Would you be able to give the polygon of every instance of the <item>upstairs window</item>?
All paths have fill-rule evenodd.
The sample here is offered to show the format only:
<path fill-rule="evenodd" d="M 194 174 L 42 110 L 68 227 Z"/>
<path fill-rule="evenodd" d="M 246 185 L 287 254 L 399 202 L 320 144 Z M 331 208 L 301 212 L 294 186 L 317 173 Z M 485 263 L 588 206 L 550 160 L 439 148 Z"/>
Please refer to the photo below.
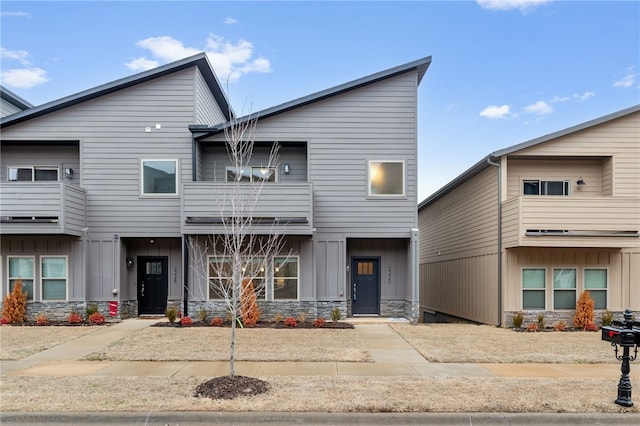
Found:
<path fill-rule="evenodd" d="M 227 182 L 232 182 L 236 181 L 245 182 L 276 182 L 276 167 L 243 167 L 245 168 L 228 167 L 226 170 L 226 178 Z"/>
<path fill-rule="evenodd" d="M 568 196 L 570 183 L 569 181 L 554 181 L 532 180 L 523 180 L 523 195 L 551 195 Z"/>
<path fill-rule="evenodd" d="M 404 161 L 369 161 L 368 176 L 368 196 L 405 196 L 405 178 Z"/>
<path fill-rule="evenodd" d="M 59 181 L 59 171 L 57 167 L 49 166 L 27 166 L 25 167 L 8 167 L 8 181 L 13 182 L 24 181 L 28 182 L 39 181 Z"/>
<path fill-rule="evenodd" d="M 177 179 L 177 160 L 142 160 L 141 164 L 142 172 L 142 181 L 141 183 L 143 195 L 176 195 L 178 186 Z"/>

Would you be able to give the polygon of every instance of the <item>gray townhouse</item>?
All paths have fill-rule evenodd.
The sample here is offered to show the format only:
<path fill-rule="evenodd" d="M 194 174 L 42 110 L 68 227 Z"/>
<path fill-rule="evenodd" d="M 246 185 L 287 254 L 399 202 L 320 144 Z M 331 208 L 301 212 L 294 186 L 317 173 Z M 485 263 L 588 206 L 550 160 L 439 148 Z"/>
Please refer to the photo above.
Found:
<path fill-rule="evenodd" d="M 52 318 L 65 318 L 72 309 L 82 310 L 89 303 L 97 303 L 104 314 L 110 307 L 118 318 L 164 314 L 166 307 L 174 304 L 193 316 L 202 305 L 217 307 L 220 302 L 209 288 L 210 273 L 197 265 L 190 249 L 214 232 L 224 213 L 218 204 L 229 189 L 230 166 L 224 129 L 247 117 L 236 117 L 204 52 L 191 57 L 37 106 L 23 102 L 1 118 L 0 167 L 0 273 L 3 298 L 20 278 L 29 292 L 28 314 L 32 317 L 44 311 Z M 264 167 L 265 149 L 275 143 L 280 147 L 279 160 L 272 169 L 258 201 L 256 215 L 265 218 L 287 218 L 283 239 L 294 255 L 287 258 L 287 267 L 263 272 L 267 290 L 259 297 L 264 316 L 306 313 L 308 317 L 327 316 L 337 306 L 344 316 L 373 315 L 418 319 L 417 118 L 417 89 L 432 59 L 427 57 L 252 114 L 257 123 L 252 168 Z M 3 89 L 3 114 L 11 96 Z M 268 233 L 268 225 L 257 226 L 255 233 Z"/>

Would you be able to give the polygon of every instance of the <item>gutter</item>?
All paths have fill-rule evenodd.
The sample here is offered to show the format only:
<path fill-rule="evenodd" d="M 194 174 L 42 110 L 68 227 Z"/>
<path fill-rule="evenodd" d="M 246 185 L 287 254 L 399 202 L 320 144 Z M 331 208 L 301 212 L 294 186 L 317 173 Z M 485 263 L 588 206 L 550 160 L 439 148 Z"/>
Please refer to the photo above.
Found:
<path fill-rule="evenodd" d="M 501 200 L 502 196 L 501 173 L 501 164 L 491 161 L 492 155 L 489 155 L 486 159 L 488 164 L 497 168 L 498 176 L 497 183 L 498 181 L 497 208 L 498 212 L 497 227 L 498 240 L 497 247 L 498 254 L 497 258 L 498 286 L 497 294 L 498 300 L 498 321 L 496 326 L 500 328 L 502 324 L 501 320 L 502 316 L 502 245 L 502 209 Z"/>

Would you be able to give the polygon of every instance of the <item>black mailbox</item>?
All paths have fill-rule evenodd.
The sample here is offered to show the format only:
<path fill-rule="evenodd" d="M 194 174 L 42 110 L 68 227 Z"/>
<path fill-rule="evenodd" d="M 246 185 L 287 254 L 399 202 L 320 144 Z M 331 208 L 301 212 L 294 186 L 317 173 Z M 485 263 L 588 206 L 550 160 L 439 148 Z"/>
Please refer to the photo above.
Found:
<path fill-rule="evenodd" d="M 629 375 L 630 371 L 630 362 L 636 359 L 640 342 L 640 328 L 637 327 L 640 323 L 633 321 L 633 314 L 628 308 L 623 313 L 624 321 L 620 322 L 614 322 L 614 326 L 602 326 L 602 341 L 610 342 L 614 348 L 616 359 L 622 361 L 621 370 L 621 377 L 618 386 L 618 397 L 615 401 L 616 404 L 627 407 L 634 406 L 631 397 L 632 387 Z M 622 348 L 623 354 L 619 356 L 618 347 Z M 633 356 L 630 353 L 630 348 L 634 348 Z"/>
<path fill-rule="evenodd" d="M 616 327 L 608 326 L 603 326 L 601 330 L 602 330 L 602 340 L 610 342 L 619 345 L 622 343 L 621 329 Z"/>

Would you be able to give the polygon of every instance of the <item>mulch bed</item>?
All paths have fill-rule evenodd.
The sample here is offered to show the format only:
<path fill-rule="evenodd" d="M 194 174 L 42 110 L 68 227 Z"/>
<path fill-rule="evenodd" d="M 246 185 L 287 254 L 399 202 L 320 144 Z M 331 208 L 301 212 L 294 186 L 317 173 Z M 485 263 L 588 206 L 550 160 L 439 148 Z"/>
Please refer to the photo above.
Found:
<path fill-rule="evenodd" d="M 303 323 L 297 323 L 297 327 L 285 326 L 283 322 L 278 323 L 265 321 L 265 322 L 260 321 L 254 326 L 246 326 L 243 328 L 263 328 L 286 329 L 320 329 L 324 328 L 329 329 L 354 329 L 354 324 L 343 322 L 327 322 L 324 327 L 315 327 L 313 321 L 307 321 Z M 165 322 L 159 322 L 152 325 L 152 327 L 174 327 L 178 328 L 201 327 L 215 327 L 206 322 L 195 321 L 190 325 L 181 326 L 177 320 L 175 323 Z M 226 322 L 221 326 L 225 328 L 230 328 L 231 326 L 230 322 Z"/>
<path fill-rule="evenodd" d="M 115 322 L 107 321 L 101 324 L 95 324 L 87 322 L 75 323 L 70 323 L 67 321 L 51 321 L 47 324 L 37 324 L 36 321 L 26 321 L 22 323 L 12 323 L 2 324 L 2 326 L 27 326 L 40 327 L 55 326 L 78 327 L 88 327 L 105 326 L 113 324 Z"/>
<path fill-rule="evenodd" d="M 267 392 L 270 388 L 269 382 L 264 381 L 256 378 L 236 375 L 232 377 L 228 376 L 222 376 L 214 378 L 197 386 L 193 395 L 195 397 L 207 397 L 213 399 L 224 399 L 228 400 L 233 399 L 239 396 L 249 396 L 261 394 Z"/>

